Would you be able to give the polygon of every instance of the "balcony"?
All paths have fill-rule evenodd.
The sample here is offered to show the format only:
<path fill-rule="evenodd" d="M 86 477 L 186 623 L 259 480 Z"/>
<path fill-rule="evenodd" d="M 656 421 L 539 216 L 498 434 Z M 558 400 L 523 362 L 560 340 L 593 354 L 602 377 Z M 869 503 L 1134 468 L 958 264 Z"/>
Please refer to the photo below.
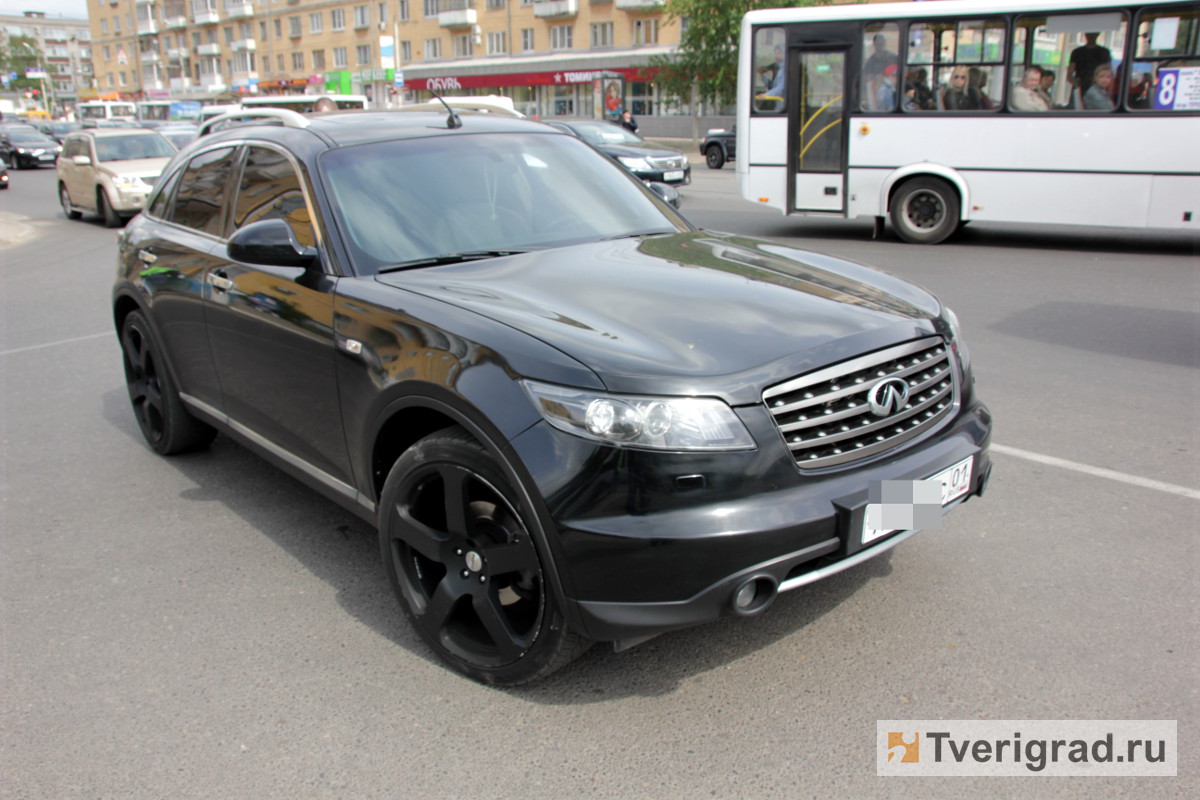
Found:
<path fill-rule="evenodd" d="M 477 13 L 475 9 L 475 0 L 438 0 L 438 22 L 440 27 L 447 28 L 457 28 L 473 26 L 477 23 Z"/>
<path fill-rule="evenodd" d="M 193 20 L 195 24 L 201 25 L 219 23 L 221 18 L 219 11 L 214 7 L 196 7 L 193 12 Z"/>
<path fill-rule="evenodd" d="M 203 74 L 202 72 L 199 84 L 202 89 L 208 91 L 222 91 L 227 88 L 225 84 L 224 79 L 220 74 L 211 73 Z"/>
<path fill-rule="evenodd" d="M 230 45 L 232 51 L 256 51 L 256 40 L 251 38 L 232 41 Z"/>
<path fill-rule="evenodd" d="M 164 19 L 164 27 L 167 29 L 173 29 L 186 28 L 188 24 L 188 20 L 186 16 L 171 16 Z"/>
<path fill-rule="evenodd" d="M 230 19 L 240 19 L 253 16 L 254 12 L 251 2 L 243 2 L 239 0 L 234 0 L 231 2 L 226 2 L 224 8 L 226 17 Z"/>
<path fill-rule="evenodd" d="M 536 0 L 534 7 L 535 16 L 539 18 L 553 18 L 572 17 L 578 15 L 578 0 Z"/>
<path fill-rule="evenodd" d="M 631 11 L 633 12 L 644 11 L 648 12 L 662 10 L 665 6 L 665 0 L 615 0 L 615 7 L 619 10 Z"/>
<path fill-rule="evenodd" d="M 140 53 L 140 60 L 142 64 L 161 64 L 162 60 L 160 53 L 156 51 L 146 51 Z"/>
<path fill-rule="evenodd" d="M 189 57 L 187 48 L 170 48 L 166 50 L 166 58 L 169 63 L 176 64 L 180 63 Z"/>
<path fill-rule="evenodd" d="M 198 56 L 221 56 L 221 45 L 218 43 L 212 42 L 214 43 L 206 43 L 196 46 L 196 52 Z"/>
<path fill-rule="evenodd" d="M 135 6 L 151 6 L 156 0 L 135 0 Z"/>
<path fill-rule="evenodd" d="M 152 19 L 148 20 L 139 19 L 137 22 L 137 33 L 139 36 L 144 35 L 154 35 L 159 33 L 159 27 L 157 21 Z"/>
<path fill-rule="evenodd" d="M 193 84 L 192 80 L 187 77 L 172 77 L 169 82 L 169 89 L 174 92 L 181 92 L 192 88 Z"/>

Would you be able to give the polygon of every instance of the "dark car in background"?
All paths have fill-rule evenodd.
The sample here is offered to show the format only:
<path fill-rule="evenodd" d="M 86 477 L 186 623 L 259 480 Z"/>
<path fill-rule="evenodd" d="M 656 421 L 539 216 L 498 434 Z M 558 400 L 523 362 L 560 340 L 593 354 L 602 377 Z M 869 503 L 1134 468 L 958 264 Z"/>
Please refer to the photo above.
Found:
<path fill-rule="evenodd" d="M 676 149 L 649 141 L 619 125 L 601 120 L 555 120 L 544 121 L 550 125 L 580 138 L 597 149 L 615 159 L 627 169 L 643 180 L 679 186 L 691 183 L 690 165 L 686 156 Z"/>
<path fill-rule="evenodd" d="M 914 525 L 873 525 L 869 505 L 880 482 L 926 482 L 934 516 L 984 491 L 990 472 L 990 413 L 976 396 L 969 357 L 953 313 L 921 288 L 867 267 L 765 240 L 697 229 L 637 179 L 579 140 L 540 123 L 493 114 L 355 112 L 308 115 L 273 110 L 269 119 L 205 133 L 173 157 L 140 213 L 120 235 L 112 308 L 134 416 L 149 446 L 164 456 L 206 446 L 221 431 L 377 527 L 384 569 L 404 613 L 433 652 L 452 667 L 483 682 L 510 686 L 544 677 L 601 640 L 625 649 L 659 633 L 721 618 L 761 614 L 777 596 L 885 552 L 915 533 Z"/>
<path fill-rule="evenodd" d="M 0 158 L 0 189 L 8 189 L 10 181 L 7 162 L 2 158 Z"/>
<path fill-rule="evenodd" d="M 15 169 L 30 169 L 42 166 L 54 166 L 61 149 L 60 143 L 31 127 L 23 128 L 13 126 L 0 132 L 0 156 Z"/>
<path fill-rule="evenodd" d="M 36 124 L 36 128 L 42 133 L 54 139 L 61 144 L 63 140 L 69 133 L 82 129 L 83 124 L 78 122 L 60 121 L 43 121 Z"/>
<path fill-rule="evenodd" d="M 700 147 L 700 153 L 705 156 L 706 165 L 711 169 L 721 169 L 726 162 L 735 160 L 736 150 L 736 125 L 729 129 L 710 129 L 702 141 Z"/>

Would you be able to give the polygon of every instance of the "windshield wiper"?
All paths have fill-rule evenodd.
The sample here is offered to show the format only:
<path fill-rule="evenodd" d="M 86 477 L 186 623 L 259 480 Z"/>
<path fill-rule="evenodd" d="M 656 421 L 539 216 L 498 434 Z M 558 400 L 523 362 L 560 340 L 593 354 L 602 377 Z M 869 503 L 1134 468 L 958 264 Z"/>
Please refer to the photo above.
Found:
<path fill-rule="evenodd" d="M 522 249 L 507 249 L 505 250 L 477 250 L 443 254 L 431 257 L 402 262 L 384 267 L 377 270 L 378 273 L 386 273 L 421 267 L 453 264 L 496 257 L 521 254 L 529 251 Z"/>
<path fill-rule="evenodd" d="M 676 232 L 672 229 L 653 229 L 612 235 L 603 237 L 602 241 L 607 241 L 628 238 L 636 238 L 644 236 L 668 234 Z"/>

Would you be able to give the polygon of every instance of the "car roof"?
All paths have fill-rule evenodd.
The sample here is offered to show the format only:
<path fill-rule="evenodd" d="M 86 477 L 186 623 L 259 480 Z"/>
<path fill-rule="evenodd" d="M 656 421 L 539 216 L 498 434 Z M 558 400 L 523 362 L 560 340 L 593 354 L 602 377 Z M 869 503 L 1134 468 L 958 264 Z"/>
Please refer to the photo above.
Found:
<path fill-rule="evenodd" d="M 133 127 L 109 128 L 105 128 L 84 128 L 79 130 L 73 131 L 71 135 L 76 136 L 83 135 L 98 138 L 107 138 L 121 136 L 158 136 L 155 130 Z"/>
<path fill-rule="evenodd" d="M 379 141 L 447 135 L 466 135 L 482 133 L 527 132 L 557 135 L 563 135 L 535 121 L 491 113 L 478 114 L 456 108 L 455 112 L 462 124 L 454 129 L 447 126 L 448 113 L 444 111 L 342 111 L 290 116 L 287 127 L 301 127 L 321 137 L 334 146 L 340 146 Z M 245 138 L 252 132 L 259 137 L 272 128 L 279 130 L 280 118 L 265 118 L 262 124 L 247 122 L 218 130 L 206 135 L 204 139 L 214 141 Z"/>

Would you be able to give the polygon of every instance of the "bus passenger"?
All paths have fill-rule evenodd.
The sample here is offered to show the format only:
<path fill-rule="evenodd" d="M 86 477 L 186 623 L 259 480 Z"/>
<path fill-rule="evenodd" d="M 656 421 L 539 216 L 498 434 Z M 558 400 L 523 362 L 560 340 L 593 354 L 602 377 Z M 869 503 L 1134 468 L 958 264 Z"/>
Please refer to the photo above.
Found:
<path fill-rule="evenodd" d="M 942 105 L 945 110 L 953 111 L 966 110 L 979 110 L 982 106 L 978 91 L 969 84 L 969 75 L 968 68 L 964 66 L 955 66 L 950 76 L 950 85 L 943 91 L 942 100 Z"/>
<path fill-rule="evenodd" d="M 897 96 L 896 86 L 898 69 L 897 65 L 893 64 L 888 66 L 883 70 L 882 79 L 875 94 L 875 109 L 882 111 L 894 110 Z"/>
<path fill-rule="evenodd" d="M 338 110 L 335 101 L 328 97 L 322 96 L 313 103 L 312 109 L 312 113 L 317 113 L 321 112 L 334 111 Z"/>
<path fill-rule="evenodd" d="M 1037 112 L 1050 110 L 1050 105 L 1039 91 L 1043 74 L 1042 68 L 1032 65 L 1027 67 L 1020 83 L 1014 86 L 1011 102 L 1012 110 Z"/>
<path fill-rule="evenodd" d="M 1054 108 L 1055 104 L 1053 98 L 1053 89 L 1056 79 L 1056 75 L 1051 69 L 1045 68 L 1041 68 L 1042 74 L 1039 86 L 1037 90 L 1038 94 L 1044 99 L 1049 108 Z"/>
<path fill-rule="evenodd" d="M 1091 110 L 1112 110 L 1115 106 L 1111 96 L 1111 92 L 1114 82 L 1114 76 L 1111 67 L 1107 65 L 1096 67 L 1091 84 L 1083 96 L 1083 108 Z"/>
<path fill-rule="evenodd" d="M 887 46 L 887 38 L 883 33 L 873 35 L 873 52 L 865 61 L 863 67 L 863 76 L 866 83 L 867 97 L 875 101 L 884 82 L 884 72 L 890 66 L 898 66 L 898 57 L 896 53 L 890 51 Z M 891 106 L 882 107 L 875 105 L 873 110 L 882 110 L 886 108 L 894 108 L 894 102 Z"/>
<path fill-rule="evenodd" d="M 782 111 L 784 107 L 786 66 L 783 46 L 776 45 L 774 49 L 775 61 L 772 65 L 759 68 L 759 73 L 763 75 L 763 80 L 767 87 L 764 92 L 756 95 L 756 108 L 761 111 Z M 768 79 L 767 74 L 771 69 L 775 70 Z"/>
<path fill-rule="evenodd" d="M 1074 49 L 1069 56 L 1068 76 L 1081 95 L 1085 95 L 1093 82 L 1096 71 L 1100 66 L 1110 65 L 1112 61 L 1112 55 L 1109 49 L 1097 44 L 1098 33 L 1085 33 L 1085 44 Z"/>

